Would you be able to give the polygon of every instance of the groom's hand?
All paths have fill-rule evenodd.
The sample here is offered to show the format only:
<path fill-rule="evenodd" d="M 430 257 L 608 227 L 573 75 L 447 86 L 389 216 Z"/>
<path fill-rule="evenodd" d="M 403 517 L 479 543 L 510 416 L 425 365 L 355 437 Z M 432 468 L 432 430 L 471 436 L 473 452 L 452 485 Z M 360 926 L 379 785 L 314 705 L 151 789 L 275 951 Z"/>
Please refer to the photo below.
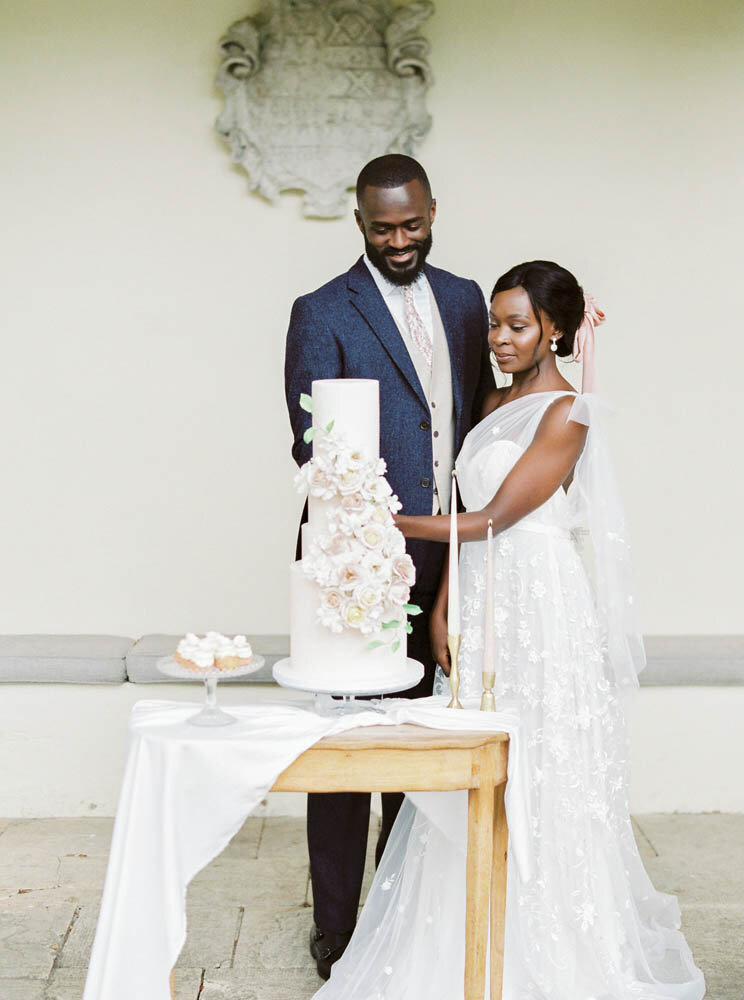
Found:
<path fill-rule="evenodd" d="M 443 609 L 435 605 L 431 612 L 429 625 L 431 649 L 434 659 L 441 667 L 445 674 L 449 677 L 450 669 L 450 659 L 447 638 L 447 615 Z"/>

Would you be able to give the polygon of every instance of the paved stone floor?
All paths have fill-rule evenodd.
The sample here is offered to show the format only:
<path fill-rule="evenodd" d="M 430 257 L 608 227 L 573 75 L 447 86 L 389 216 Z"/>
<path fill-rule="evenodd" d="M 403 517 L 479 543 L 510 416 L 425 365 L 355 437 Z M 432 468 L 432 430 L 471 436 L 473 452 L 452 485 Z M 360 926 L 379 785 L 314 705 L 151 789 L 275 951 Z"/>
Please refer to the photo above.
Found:
<path fill-rule="evenodd" d="M 249 819 L 225 852 L 196 878 L 189 889 L 189 936 L 176 969 L 177 1000 L 300 1000 L 311 997 L 320 984 L 306 949 L 311 903 L 303 820 L 297 818 Z M 109 848 L 112 820 L 82 818 L 78 819 L 0 820 L 0 1000 L 79 1000 L 82 994 Z M 744 815 L 657 815 L 636 817 L 637 838 L 652 879 L 659 888 L 678 894 L 684 912 L 684 931 L 707 978 L 709 1000 L 744 1000 Z M 370 853 L 365 888 L 373 873 Z"/>

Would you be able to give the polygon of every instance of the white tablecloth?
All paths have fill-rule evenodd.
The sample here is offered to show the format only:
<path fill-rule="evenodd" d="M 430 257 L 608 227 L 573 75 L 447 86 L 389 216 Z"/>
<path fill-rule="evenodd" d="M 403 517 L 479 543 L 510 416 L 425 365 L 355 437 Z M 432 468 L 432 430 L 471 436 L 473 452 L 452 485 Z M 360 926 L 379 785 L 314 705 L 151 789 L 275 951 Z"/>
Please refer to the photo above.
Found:
<path fill-rule="evenodd" d="M 99 918 L 83 1000 L 170 1000 L 169 976 L 186 938 L 186 888 L 193 877 L 223 850 L 280 775 L 304 751 L 325 736 L 360 726 L 411 723 L 439 729 L 508 732 L 511 738 L 506 803 L 511 851 L 524 878 L 530 876 L 529 817 L 517 713 L 480 713 L 475 706 L 458 712 L 445 709 L 446 699 L 435 697 L 413 701 L 392 699 L 376 703 L 381 709 L 324 718 L 301 704 L 283 703 L 228 707 L 240 722 L 224 728 L 198 728 L 185 722 L 198 705 L 149 700 L 136 703 L 131 714 L 127 763 L 117 813 Z M 437 799 L 462 793 L 422 793 L 413 798 L 435 822 L 447 827 L 453 810 L 437 806 Z"/>

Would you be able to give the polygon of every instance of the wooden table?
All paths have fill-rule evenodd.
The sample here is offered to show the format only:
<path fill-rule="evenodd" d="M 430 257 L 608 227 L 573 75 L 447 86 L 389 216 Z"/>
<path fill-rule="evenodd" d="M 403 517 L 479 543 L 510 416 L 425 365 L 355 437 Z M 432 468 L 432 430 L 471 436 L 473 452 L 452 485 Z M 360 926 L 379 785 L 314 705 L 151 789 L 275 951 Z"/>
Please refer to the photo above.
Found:
<path fill-rule="evenodd" d="M 490 1000 L 501 1000 L 502 995 L 507 843 L 508 835 L 504 804 L 504 793 L 507 774 L 508 734 L 435 730 L 413 725 L 362 727 L 320 741 L 295 760 L 278 778 L 271 791 L 314 792 L 367 791 L 371 792 L 468 790 L 467 897 L 465 932 L 465 1000 L 484 1000 L 487 947 L 490 921 Z"/>

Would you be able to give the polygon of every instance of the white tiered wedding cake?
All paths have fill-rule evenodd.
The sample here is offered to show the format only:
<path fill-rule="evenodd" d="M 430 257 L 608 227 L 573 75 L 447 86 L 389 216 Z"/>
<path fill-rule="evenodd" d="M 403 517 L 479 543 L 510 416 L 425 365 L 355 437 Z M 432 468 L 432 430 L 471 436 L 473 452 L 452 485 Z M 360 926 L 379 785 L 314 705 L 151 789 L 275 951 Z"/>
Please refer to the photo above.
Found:
<path fill-rule="evenodd" d="M 313 442 L 313 456 L 297 475 L 298 488 L 308 493 L 308 522 L 302 526 L 302 558 L 290 567 L 290 659 L 278 664 L 274 674 L 280 682 L 308 690 L 353 694 L 396 691 L 416 684 L 424 669 L 407 658 L 408 615 L 420 610 L 407 602 L 416 574 L 402 536 L 392 521 L 400 506 L 384 476 L 386 465 L 379 457 L 379 383 L 375 380 L 342 379 L 313 381 L 311 397 L 303 396 L 300 404 L 314 416 L 305 440 Z"/>

